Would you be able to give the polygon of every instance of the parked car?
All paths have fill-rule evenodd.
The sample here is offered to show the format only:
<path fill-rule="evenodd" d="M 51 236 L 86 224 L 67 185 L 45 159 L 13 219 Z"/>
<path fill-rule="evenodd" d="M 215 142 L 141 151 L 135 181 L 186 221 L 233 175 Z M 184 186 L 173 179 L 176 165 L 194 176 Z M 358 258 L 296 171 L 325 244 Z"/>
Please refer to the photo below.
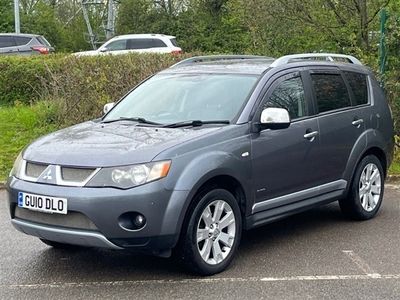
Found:
<path fill-rule="evenodd" d="M 177 46 L 176 38 L 174 36 L 170 36 L 159 34 L 132 34 L 130 35 L 123 35 L 112 38 L 96 50 L 79 52 L 73 54 L 77 56 L 90 56 L 110 54 L 114 55 L 125 54 L 134 52 L 141 53 L 165 53 L 180 54 L 183 50 Z"/>
<path fill-rule="evenodd" d="M 54 48 L 50 44 L 42 35 L 28 34 L 2 33 L 0 33 L 0 55 L 27 55 L 44 54 L 48 54 L 54 52 Z"/>
<path fill-rule="evenodd" d="M 384 182 L 393 154 L 393 127 L 390 109 L 382 91 L 373 74 L 354 57 L 335 54 L 300 54 L 275 59 L 250 56 L 214 56 L 189 58 L 147 79 L 115 104 L 106 104 L 104 117 L 63 129 L 38 139 L 24 149 L 18 157 L 8 179 L 7 186 L 12 225 L 21 232 L 38 237 L 45 243 L 59 249 L 71 245 L 102 247 L 113 249 L 134 249 L 161 256 L 170 256 L 172 248 L 192 270 L 205 275 L 221 272 L 230 264 L 238 248 L 242 233 L 250 229 L 314 207 L 338 200 L 343 213 L 355 219 L 364 220 L 375 217 L 381 205 L 384 193 Z"/>

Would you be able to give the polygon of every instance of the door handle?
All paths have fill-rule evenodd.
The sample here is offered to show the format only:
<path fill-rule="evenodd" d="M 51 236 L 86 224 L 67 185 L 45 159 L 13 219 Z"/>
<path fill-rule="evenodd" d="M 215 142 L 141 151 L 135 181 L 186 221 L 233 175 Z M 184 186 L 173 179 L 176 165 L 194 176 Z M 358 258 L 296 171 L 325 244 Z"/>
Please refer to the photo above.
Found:
<path fill-rule="evenodd" d="M 309 140 L 310 142 L 314 141 L 316 136 L 319 134 L 318 131 L 312 131 L 314 132 L 309 132 L 305 134 L 304 133 L 304 138 Z"/>
<path fill-rule="evenodd" d="M 356 119 L 358 120 L 354 120 L 352 123 L 352 125 L 358 128 L 359 128 L 362 123 L 364 122 L 363 119 Z"/>

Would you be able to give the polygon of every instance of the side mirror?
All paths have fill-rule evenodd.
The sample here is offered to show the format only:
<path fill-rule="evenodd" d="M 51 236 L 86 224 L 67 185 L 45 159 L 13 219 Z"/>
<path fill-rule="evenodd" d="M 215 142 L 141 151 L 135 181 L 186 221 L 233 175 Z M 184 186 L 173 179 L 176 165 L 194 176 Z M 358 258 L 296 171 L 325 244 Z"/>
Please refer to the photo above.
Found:
<path fill-rule="evenodd" d="M 98 52 L 107 52 L 108 51 L 107 48 L 103 48 L 98 50 L 100 51 Z"/>
<path fill-rule="evenodd" d="M 289 113 L 286 109 L 280 108 L 267 108 L 262 111 L 260 120 L 260 124 L 262 128 L 279 129 L 283 129 L 289 127 L 289 126 L 291 122 Z"/>
<path fill-rule="evenodd" d="M 113 103 L 108 103 L 104 105 L 103 109 L 103 113 L 106 114 L 114 107 L 115 103 L 116 102 L 111 102 Z"/>

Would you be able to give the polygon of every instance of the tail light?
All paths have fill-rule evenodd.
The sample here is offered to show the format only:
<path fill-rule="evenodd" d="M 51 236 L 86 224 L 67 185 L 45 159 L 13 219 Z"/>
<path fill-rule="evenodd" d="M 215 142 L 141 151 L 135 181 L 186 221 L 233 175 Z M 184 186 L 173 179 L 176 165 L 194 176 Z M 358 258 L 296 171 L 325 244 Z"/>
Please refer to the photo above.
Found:
<path fill-rule="evenodd" d="M 171 54 L 175 55 L 179 55 L 182 54 L 182 50 L 172 50 Z"/>
<path fill-rule="evenodd" d="M 49 48 L 44 47 L 40 46 L 34 46 L 30 48 L 33 49 L 31 50 L 37 51 L 41 54 L 49 54 Z"/>

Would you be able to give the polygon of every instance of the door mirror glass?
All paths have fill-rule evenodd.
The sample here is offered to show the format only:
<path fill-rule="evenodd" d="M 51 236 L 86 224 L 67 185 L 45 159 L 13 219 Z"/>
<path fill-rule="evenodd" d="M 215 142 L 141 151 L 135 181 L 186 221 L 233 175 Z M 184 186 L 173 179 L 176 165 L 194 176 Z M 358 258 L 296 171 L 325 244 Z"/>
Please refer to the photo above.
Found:
<path fill-rule="evenodd" d="M 289 113 L 286 109 L 282 108 L 267 108 L 262 111 L 261 116 L 260 123 L 264 128 L 279 129 L 285 128 L 289 127 L 291 121 L 290 118 Z"/>
<path fill-rule="evenodd" d="M 106 114 L 114 107 L 115 103 L 116 102 L 111 102 L 113 103 L 108 103 L 104 105 L 103 110 L 104 114 Z"/>

